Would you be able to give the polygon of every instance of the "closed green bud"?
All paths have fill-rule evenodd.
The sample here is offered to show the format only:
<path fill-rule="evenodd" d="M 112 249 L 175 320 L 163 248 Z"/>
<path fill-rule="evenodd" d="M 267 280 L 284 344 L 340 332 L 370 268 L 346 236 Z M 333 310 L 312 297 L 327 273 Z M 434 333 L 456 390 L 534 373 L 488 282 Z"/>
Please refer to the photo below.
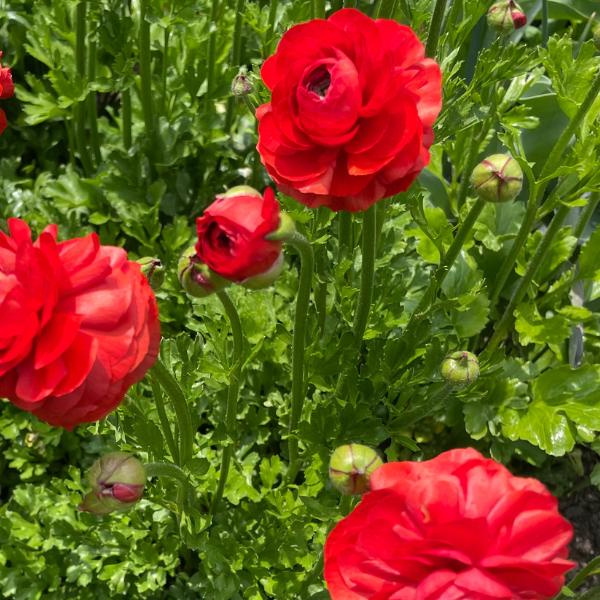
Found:
<path fill-rule="evenodd" d="M 484 200 L 490 202 L 507 202 L 515 199 L 522 189 L 523 177 L 522 169 L 516 160 L 510 156 L 503 154 L 496 154 L 485 159 L 475 168 L 471 176 L 471 183 L 477 195 Z"/>
<path fill-rule="evenodd" d="M 232 92 L 235 96 L 239 97 L 246 96 L 253 93 L 254 90 L 254 86 L 246 74 L 238 74 L 235 78 L 232 85 Z"/>
<path fill-rule="evenodd" d="M 192 246 L 186 250 L 178 264 L 178 278 L 184 290 L 189 294 L 195 297 L 204 298 L 214 293 L 223 290 L 231 283 L 213 271 L 204 263 L 200 259 L 197 255 L 195 247 Z"/>
<path fill-rule="evenodd" d="M 443 361 L 441 369 L 443 378 L 450 384 L 460 386 L 467 385 L 477 379 L 480 373 L 479 362 L 475 355 L 466 351 L 457 351 L 447 356 Z"/>
<path fill-rule="evenodd" d="M 527 18 L 522 9 L 517 3 L 512 0 L 504 0 L 494 4 L 488 12 L 487 19 L 488 26 L 494 31 L 502 35 L 508 35 L 516 29 L 519 29 L 527 24 Z"/>
<path fill-rule="evenodd" d="M 351 444 L 338 447 L 332 454 L 329 465 L 330 479 L 334 487 L 344 494 L 357 495 L 362 495 L 370 490 L 369 483 L 371 474 L 383 463 L 376 451 L 369 447 L 357 444 Z"/>
<path fill-rule="evenodd" d="M 152 257 L 145 257 L 136 261 L 141 267 L 142 274 L 144 275 L 153 291 L 158 291 L 163 285 L 165 277 L 165 270 L 160 260 Z"/>
<path fill-rule="evenodd" d="M 105 515 L 116 510 L 126 510 L 132 508 L 141 499 L 146 481 L 146 472 L 143 464 L 133 456 L 124 452 L 113 452 L 102 457 L 94 463 L 88 475 L 88 479 L 93 491 L 86 496 L 78 509 L 100 515 Z"/>

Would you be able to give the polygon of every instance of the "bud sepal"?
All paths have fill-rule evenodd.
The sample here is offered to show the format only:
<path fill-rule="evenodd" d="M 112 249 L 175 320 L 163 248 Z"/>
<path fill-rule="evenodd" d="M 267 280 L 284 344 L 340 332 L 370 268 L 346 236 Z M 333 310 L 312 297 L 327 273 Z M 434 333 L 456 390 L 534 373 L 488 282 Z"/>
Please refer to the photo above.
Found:
<path fill-rule="evenodd" d="M 165 270 L 160 260 L 153 257 L 144 257 L 136 261 L 141 267 L 142 274 L 145 276 L 152 290 L 157 291 L 162 287 L 165 277 Z"/>
<path fill-rule="evenodd" d="M 487 20 L 488 26 L 494 31 L 502 35 L 509 35 L 515 30 L 524 27 L 527 23 L 527 18 L 521 7 L 513 0 L 503 0 L 494 4 L 488 11 Z"/>
<path fill-rule="evenodd" d="M 178 263 L 178 278 L 184 290 L 192 296 L 200 298 L 205 298 L 214 293 L 222 290 L 229 286 L 231 282 L 225 279 L 210 269 L 197 255 L 196 249 L 193 245 L 185 251 Z"/>
<path fill-rule="evenodd" d="M 503 154 L 496 154 L 488 157 L 475 167 L 471 176 L 471 183 L 477 195 L 487 202 L 500 203 L 507 202 L 515 199 L 521 191 L 523 182 L 523 172 L 519 164 L 513 157 Z"/>
<path fill-rule="evenodd" d="M 358 444 L 351 444 L 338 447 L 332 454 L 329 465 L 330 480 L 334 487 L 344 494 L 353 495 L 362 495 L 370 490 L 369 482 L 371 474 L 384 463 L 377 452 L 370 447 Z"/>

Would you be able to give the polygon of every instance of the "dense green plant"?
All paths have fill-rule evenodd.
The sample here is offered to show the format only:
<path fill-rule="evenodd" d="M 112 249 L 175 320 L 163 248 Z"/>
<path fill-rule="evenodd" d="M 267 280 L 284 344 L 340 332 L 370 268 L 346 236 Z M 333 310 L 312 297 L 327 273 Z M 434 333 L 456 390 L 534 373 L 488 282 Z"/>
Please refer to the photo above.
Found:
<path fill-rule="evenodd" d="M 256 88 L 249 98 L 257 105 L 269 99 L 258 69 L 287 27 L 323 12 L 322 2 L 148 1 L 5 0 L 0 7 L 0 47 L 18 85 L 16 99 L 2 103 L 11 124 L 0 138 L 0 218 L 21 217 L 39 232 L 49 222 L 57 223 L 64 239 L 97 230 L 103 243 L 124 246 L 133 258 L 157 255 L 166 267 L 166 282 L 157 295 L 163 328 L 162 361 L 181 386 L 191 415 L 192 459 L 173 456 L 157 407 L 163 392 L 153 376 L 130 390 L 127 403 L 99 424 L 70 433 L 47 426 L 5 402 L 0 417 L 0 594 L 8 598 L 201 598 L 205 599 L 328 598 L 322 582 L 322 548 L 328 530 L 352 505 L 328 483 L 329 454 L 342 443 L 360 443 L 380 448 L 389 461 L 432 456 L 451 447 L 472 445 L 520 473 L 539 477 L 557 494 L 565 493 L 583 473 L 578 445 L 600 450 L 599 354 L 600 240 L 597 227 L 600 61 L 590 36 L 594 10 L 600 13 L 600 2 L 570 0 L 522 1 L 531 25 L 500 41 L 486 28 L 485 15 L 492 2 L 459 0 L 447 4 L 437 45 L 428 42 L 444 72 L 444 106 L 436 124 L 431 163 L 408 192 L 377 204 L 377 252 L 372 308 L 362 344 L 356 344 L 352 327 L 362 272 L 362 216 L 344 221 L 327 209 L 310 210 L 280 194 L 281 204 L 314 247 L 316 269 L 308 318 L 305 368 L 306 398 L 297 434 L 304 466 L 296 485 L 288 482 L 288 428 L 290 416 L 291 346 L 300 259 L 290 247 L 285 271 L 270 290 L 230 292 L 243 324 L 245 364 L 239 399 L 236 441 L 229 438 L 225 423 L 227 388 L 235 365 L 228 316 L 217 298 L 189 300 L 177 281 L 176 262 L 191 242 L 194 218 L 222 191 L 245 182 L 262 190 L 270 181 L 256 154 L 256 125 L 246 106 L 233 97 L 229 87 L 241 68 Z M 154 477 L 135 511 L 101 518 L 75 512 L 87 487 L 81 476 L 99 455 L 118 449 L 136 453 L 148 462 L 179 463 L 195 495 L 191 502 L 179 493 L 177 479 Z M 510 151 L 526 174 L 522 192 L 514 203 L 479 205 L 468 181 L 474 166 L 487 155 Z M 464 349 L 480 355 L 481 375 L 467 387 L 450 389 L 439 368 L 447 353 Z M 399 0 L 393 15 L 426 39 L 437 1 Z M 233 460 L 219 512 L 210 514 L 223 449 L 233 445 Z M 380 0 L 359 7 L 371 15 L 389 3 Z M 179 422 L 171 403 L 164 403 L 169 422 Z M 460 225 L 471 218 L 474 227 L 459 239 Z"/>

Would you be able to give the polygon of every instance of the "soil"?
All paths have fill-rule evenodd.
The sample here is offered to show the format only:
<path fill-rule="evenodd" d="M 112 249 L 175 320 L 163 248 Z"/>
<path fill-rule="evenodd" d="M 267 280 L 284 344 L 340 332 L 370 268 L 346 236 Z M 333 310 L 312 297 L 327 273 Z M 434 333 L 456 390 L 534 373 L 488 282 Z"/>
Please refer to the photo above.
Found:
<path fill-rule="evenodd" d="M 583 567 L 587 565 L 593 558 L 600 555 L 600 490 L 595 486 L 590 486 L 561 498 L 559 502 L 561 514 L 574 526 L 574 536 L 570 546 L 569 558 L 579 564 L 578 568 L 572 570 L 567 576 L 568 581 Z M 577 591 L 584 591 L 600 583 L 600 576 L 596 575 L 585 582 Z"/>

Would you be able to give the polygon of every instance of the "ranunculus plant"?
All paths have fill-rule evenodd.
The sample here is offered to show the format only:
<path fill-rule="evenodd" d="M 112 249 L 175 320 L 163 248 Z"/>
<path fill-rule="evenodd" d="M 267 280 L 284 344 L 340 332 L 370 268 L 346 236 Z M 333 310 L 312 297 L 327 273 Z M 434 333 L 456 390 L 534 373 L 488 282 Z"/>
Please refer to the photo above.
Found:
<path fill-rule="evenodd" d="M 600 175 L 600 59 L 592 37 L 597 2 L 416 0 L 307 0 L 73 1 L 2 0 L 0 13 L 0 77 L 0 597 L 15 600 L 50 599 L 191 600 L 566 600 L 600 565 L 593 536 L 600 457 Z"/>

